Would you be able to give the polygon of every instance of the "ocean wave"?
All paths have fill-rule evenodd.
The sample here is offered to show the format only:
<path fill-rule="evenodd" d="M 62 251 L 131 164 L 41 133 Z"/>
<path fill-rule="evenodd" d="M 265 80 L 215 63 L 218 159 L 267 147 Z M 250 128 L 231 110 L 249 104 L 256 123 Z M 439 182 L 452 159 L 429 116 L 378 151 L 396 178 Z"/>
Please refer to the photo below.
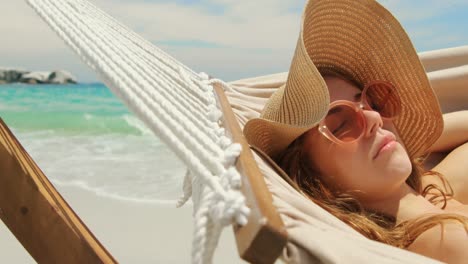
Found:
<path fill-rule="evenodd" d="M 117 134 L 146 136 L 154 134 L 147 128 L 144 123 L 131 114 L 111 113 L 79 112 L 54 112 L 50 113 L 32 112 L 8 112 L 2 113 L 2 117 L 10 127 L 22 132 L 45 131 L 54 131 L 58 134 L 73 135 L 71 134 L 80 135 L 78 134 L 96 135 Z"/>
<path fill-rule="evenodd" d="M 121 200 L 149 203 L 171 204 L 181 193 L 185 167 L 167 147 L 138 119 L 129 112 L 125 107 L 104 85 L 81 85 L 66 87 L 33 86 L 14 86 L 0 89 L 0 104 L 5 110 L 1 112 L 1 116 L 28 152 L 52 182 L 62 185 L 74 186 L 91 191 L 99 195 Z"/>
<path fill-rule="evenodd" d="M 94 118 L 94 116 L 90 114 L 85 113 L 84 115 L 84 119 L 86 120 L 90 120 Z"/>
<path fill-rule="evenodd" d="M 76 180 L 74 181 L 66 182 L 54 179 L 53 178 L 52 183 L 60 188 L 60 186 L 73 187 L 79 188 L 84 190 L 89 191 L 99 196 L 117 200 L 136 203 L 161 205 L 170 206 L 176 207 L 177 199 L 162 199 L 146 198 L 142 198 L 137 196 L 131 197 L 133 196 L 124 196 L 117 193 L 113 193 L 105 190 L 101 188 L 93 187 L 89 185 L 85 182 Z M 192 200 L 188 200 L 187 205 L 192 204 Z"/>
<path fill-rule="evenodd" d="M 24 106 L 17 105 L 13 105 L 0 103 L 0 111 L 5 112 L 3 111 L 8 111 L 21 112 L 29 110 L 29 108 Z"/>
<path fill-rule="evenodd" d="M 18 139 L 51 181 L 66 185 L 71 185 L 90 190 L 105 196 L 127 200 L 156 203 L 163 201 L 171 201 L 178 198 L 181 192 L 183 179 L 185 172 L 185 167 L 169 149 L 154 136 L 141 136 L 112 134 L 104 135 L 76 135 L 70 136 L 58 135 L 52 131 L 44 131 L 23 133 L 13 130 Z"/>
<path fill-rule="evenodd" d="M 141 132 L 143 136 L 144 135 L 150 135 L 154 134 L 152 132 L 144 123 L 134 116 L 126 114 L 122 116 L 122 117 L 129 126 L 134 128 Z"/>

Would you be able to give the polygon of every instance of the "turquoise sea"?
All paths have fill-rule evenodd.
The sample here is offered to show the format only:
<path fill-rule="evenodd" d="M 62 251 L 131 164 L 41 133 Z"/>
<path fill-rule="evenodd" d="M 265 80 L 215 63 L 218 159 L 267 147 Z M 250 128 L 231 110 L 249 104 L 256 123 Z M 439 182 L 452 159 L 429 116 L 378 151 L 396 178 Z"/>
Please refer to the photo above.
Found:
<path fill-rule="evenodd" d="M 22 84 L 0 85 L 0 116 L 8 125 L 31 156 L 56 186 L 77 186 L 111 198 L 154 203 L 167 203 L 177 199 L 182 192 L 182 183 L 185 167 L 162 142 L 115 97 L 106 86 L 100 83 L 64 85 L 28 85 Z"/>

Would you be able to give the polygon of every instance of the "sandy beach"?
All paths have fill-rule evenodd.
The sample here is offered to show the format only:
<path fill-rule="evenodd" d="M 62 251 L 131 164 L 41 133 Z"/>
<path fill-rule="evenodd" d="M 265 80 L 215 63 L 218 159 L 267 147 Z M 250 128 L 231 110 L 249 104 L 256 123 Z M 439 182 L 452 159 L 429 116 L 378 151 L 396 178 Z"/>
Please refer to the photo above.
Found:
<path fill-rule="evenodd" d="M 100 241 L 120 263 L 190 263 L 192 231 L 192 209 L 191 204 L 177 210 L 173 205 L 164 205 L 146 204 L 117 200 L 97 195 L 91 192 L 74 187 L 61 187 L 57 189 Z M 0 226 L 0 233 L 1 263 L 36 263 L 2 222 Z M 213 263 L 243 263 L 238 256 L 232 229 L 229 227 L 224 230 L 214 257 Z"/>

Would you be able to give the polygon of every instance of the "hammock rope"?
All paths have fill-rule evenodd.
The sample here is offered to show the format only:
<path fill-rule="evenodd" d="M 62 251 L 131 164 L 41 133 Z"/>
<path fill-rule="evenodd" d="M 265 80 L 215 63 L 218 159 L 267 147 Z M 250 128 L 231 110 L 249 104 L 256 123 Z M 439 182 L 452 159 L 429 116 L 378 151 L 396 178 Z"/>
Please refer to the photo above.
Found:
<path fill-rule="evenodd" d="M 228 138 L 222 126 L 222 115 L 217 104 L 213 84 L 219 84 L 226 90 L 232 90 L 227 84 L 218 79 L 210 80 L 207 74 L 197 74 L 133 32 L 88 2 L 81 0 L 28 0 L 29 4 L 76 53 L 82 60 L 98 73 L 104 83 L 186 164 L 188 171 L 184 179 L 183 196 L 177 201 L 177 206 L 182 206 L 191 196 L 194 204 L 194 229 L 192 251 L 192 263 L 210 263 L 220 235 L 222 228 L 233 223 L 244 225 L 250 212 L 240 191 L 240 175 L 234 166 L 242 147 Z"/>
<path fill-rule="evenodd" d="M 151 63 L 156 62 L 161 63 L 163 67 L 160 69 L 170 69 L 166 73 L 170 75 L 181 67 L 191 75 L 196 75 L 196 72 L 182 64 L 171 56 L 152 44 L 129 28 L 98 8 L 89 1 L 81 0 L 77 0 L 72 3 L 71 7 L 76 8 L 76 12 L 86 12 L 96 18 L 99 18 L 99 23 L 105 24 L 109 30 L 116 34 L 118 34 L 125 38 L 130 42 L 138 46 L 138 51 L 147 55 L 143 56 Z M 176 82 L 181 80 L 174 79 Z M 156 63 L 156 65 L 162 66 Z"/>

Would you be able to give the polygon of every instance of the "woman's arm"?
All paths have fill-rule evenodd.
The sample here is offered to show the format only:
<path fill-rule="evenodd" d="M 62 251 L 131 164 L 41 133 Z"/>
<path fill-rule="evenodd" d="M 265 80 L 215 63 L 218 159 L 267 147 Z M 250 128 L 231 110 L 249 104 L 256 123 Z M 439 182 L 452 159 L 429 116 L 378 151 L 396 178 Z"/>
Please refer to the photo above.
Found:
<path fill-rule="evenodd" d="M 429 152 L 446 152 L 450 151 L 464 143 L 468 142 L 468 110 L 464 110 L 466 111 L 461 111 L 449 113 L 443 115 L 444 123 L 444 129 L 440 137 L 433 145 L 429 150 Z"/>
<path fill-rule="evenodd" d="M 443 174 L 453 189 L 455 194 L 455 198 L 464 204 L 468 204 L 468 142 L 468 109 L 468 65 L 467 63 L 468 55 L 466 47 L 459 48 L 436 52 L 426 53 L 422 59 L 426 64 L 431 85 L 439 101 L 442 110 L 444 114 L 444 129 L 442 135 L 429 150 L 430 155 L 423 164 L 427 170 L 432 169 Z M 437 176 L 428 176 L 422 178 L 423 187 L 434 183 L 441 187 L 445 185 Z"/>
<path fill-rule="evenodd" d="M 468 204 L 468 111 L 453 112 L 455 113 L 444 114 L 444 129 L 441 136 L 432 147 L 429 151 L 433 152 L 427 159 L 424 164 L 427 170 L 432 170 L 441 173 L 448 182 L 453 191 L 455 199 L 464 204 Z M 423 188 L 430 184 L 435 184 L 441 187 L 445 186 L 444 182 L 434 175 L 427 175 L 422 178 Z M 450 189 L 445 189 L 447 194 Z"/>
<path fill-rule="evenodd" d="M 438 99 L 443 113 L 453 112 L 463 110 L 468 110 L 468 61 L 461 66 L 442 69 L 430 72 L 428 74 L 432 87 Z M 464 55 L 465 60 L 468 60 L 468 56 Z"/>
<path fill-rule="evenodd" d="M 448 182 L 453 191 L 454 196 L 452 197 L 456 200 L 464 204 L 468 205 L 468 142 L 456 148 L 451 152 L 438 164 L 431 170 L 441 173 Z M 436 175 L 427 175 L 421 178 L 423 186 L 424 187 L 429 184 L 434 183 L 443 188 L 444 184 Z M 449 189 L 446 189 L 446 193 L 448 193 Z"/>

